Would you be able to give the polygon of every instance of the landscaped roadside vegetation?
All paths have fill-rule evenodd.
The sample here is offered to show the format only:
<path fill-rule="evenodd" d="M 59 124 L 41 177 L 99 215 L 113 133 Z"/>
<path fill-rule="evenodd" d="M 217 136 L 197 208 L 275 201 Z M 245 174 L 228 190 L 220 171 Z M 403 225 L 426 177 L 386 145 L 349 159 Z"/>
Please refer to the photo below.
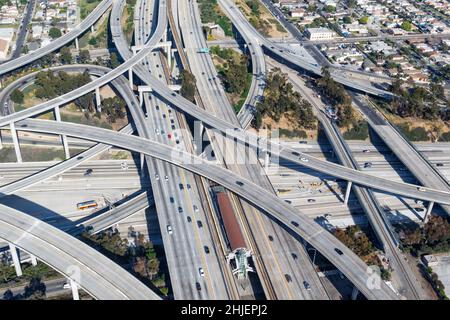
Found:
<path fill-rule="evenodd" d="M 233 36 L 232 27 L 231 21 L 224 14 L 219 7 L 217 0 L 197 0 L 200 9 L 201 19 L 202 23 L 212 23 L 216 24 L 220 26 L 224 32 L 226 36 L 231 37 Z"/>
<path fill-rule="evenodd" d="M 272 15 L 262 3 L 258 0 L 237 0 L 236 3 L 239 8 L 244 14 L 249 21 L 255 29 L 265 36 L 270 37 L 280 37 L 288 34 L 287 33 L 281 24 Z"/>
<path fill-rule="evenodd" d="M 288 82 L 287 75 L 282 73 L 280 69 L 276 68 L 268 73 L 266 80 L 266 86 L 262 100 L 256 104 L 256 112 L 254 122 L 254 126 L 258 129 L 263 128 L 272 129 L 273 122 L 279 124 L 288 123 L 290 126 L 279 126 L 281 136 L 306 138 L 307 134 L 305 130 L 317 129 L 317 120 L 314 115 L 310 103 L 303 99 L 299 93 L 294 91 L 292 84 Z"/>
<path fill-rule="evenodd" d="M 372 242 L 365 233 L 361 230 L 359 226 L 350 226 L 344 229 L 336 228 L 333 233 L 338 239 L 356 254 L 368 265 L 375 265 L 379 267 L 381 273 L 380 275 L 383 280 L 390 280 L 391 274 L 389 270 L 384 267 L 382 259 L 385 259 L 380 255 L 380 251 L 376 249 Z"/>
<path fill-rule="evenodd" d="M 145 239 L 144 235 L 134 230 L 131 226 L 125 239 L 117 229 L 109 229 L 94 235 L 90 234 L 88 230 L 82 234 L 81 239 L 91 246 L 95 248 L 117 263 L 127 268 L 142 281 L 148 285 L 157 287 L 163 296 L 168 294 L 168 288 L 165 281 L 165 273 L 160 270 L 160 258 L 164 253 L 163 248 L 156 246 L 150 241 Z"/>
<path fill-rule="evenodd" d="M 248 94 L 252 79 L 252 76 L 249 70 L 249 63 L 247 55 L 238 52 L 232 49 L 226 48 L 221 48 L 218 46 L 213 46 L 210 50 L 215 65 L 223 84 L 228 97 L 237 114 L 245 101 Z"/>

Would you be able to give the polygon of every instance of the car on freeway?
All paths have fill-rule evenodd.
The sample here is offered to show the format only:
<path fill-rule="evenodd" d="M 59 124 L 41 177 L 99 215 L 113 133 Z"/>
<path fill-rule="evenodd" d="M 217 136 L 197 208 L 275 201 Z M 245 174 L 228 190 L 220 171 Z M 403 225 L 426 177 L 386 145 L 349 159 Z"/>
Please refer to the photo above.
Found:
<path fill-rule="evenodd" d="M 191 185 L 189 184 L 185 185 L 187 186 L 187 189 L 191 189 Z"/>
<path fill-rule="evenodd" d="M 197 224 L 199 228 L 202 228 L 203 226 L 202 222 L 199 220 L 197 220 Z"/>
<path fill-rule="evenodd" d="M 366 149 L 365 150 L 364 148 L 363 153 L 370 153 L 370 150 Z"/>
<path fill-rule="evenodd" d="M 174 199 L 171 195 L 170 199 L 170 203 L 174 203 Z"/>
<path fill-rule="evenodd" d="M 198 212 L 199 210 L 199 209 L 194 203 L 193 208 L 194 212 Z"/>
<path fill-rule="evenodd" d="M 179 183 L 179 189 L 182 190 L 184 189 L 184 185 L 181 183 Z"/>
<path fill-rule="evenodd" d="M 343 253 L 340 249 L 336 248 L 334 249 L 336 253 L 337 252 L 339 255 L 343 255 Z"/>
<path fill-rule="evenodd" d="M 303 284 L 306 290 L 311 290 L 311 286 L 310 285 L 307 281 L 303 281 Z"/>
<path fill-rule="evenodd" d="M 156 105 L 156 110 L 159 110 L 160 109 L 159 105 Z"/>
<path fill-rule="evenodd" d="M 155 131 L 156 135 L 160 135 L 160 133 L 159 129 L 155 129 Z"/>
<path fill-rule="evenodd" d="M 165 175 L 165 180 L 168 181 L 168 175 Z"/>
<path fill-rule="evenodd" d="M 437 163 L 436 165 L 437 167 L 441 167 L 445 165 L 442 163 Z"/>
<path fill-rule="evenodd" d="M 290 275 L 289 274 L 285 274 L 285 278 L 288 283 L 293 281 L 292 280 L 292 279 Z"/>
<path fill-rule="evenodd" d="M 236 181 L 236 184 L 240 186 L 243 186 L 244 184 L 244 183 L 240 181 Z"/>
<path fill-rule="evenodd" d="M 205 276 L 205 272 L 204 272 L 203 268 L 199 268 L 199 274 L 202 278 L 203 277 Z"/>
<path fill-rule="evenodd" d="M 207 255 L 208 253 L 209 255 L 210 251 L 208 246 L 204 246 L 204 250 Z"/>
<path fill-rule="evenodd" d="M 371 162 L 367 162 L 364 164 L 364 168 L 371 168 L 372 167 L 372 163 Z"/>
<path fill-rule="evenodd" d="M 155 179 L 158 180 L 159 180 L 159 176 L 156 172 L 155 174 Z"/>
<path fill-rule="evenodd" d="M 84 174 L 84 176 L 91 176 L 93 172 L 93 169 L 90 168 L 86 170 Z"/>
<path fill-rule="evenodd" d="M 307 199 L 308 203 L 313 203 L 317 201 L 314 199 L 308 199 L 308 201 Z"/>
<path fill-rule="evenodd" d="M 183 209 L 180 205 L 178 208 L 178 212 L 181 213 L 183 213 Z"/>
<path fill-rule="evenodd" d="M 199 282 L 196 282 L 196 289 L 199 291 L 201 291 L 201 286 Z"/>
<path fill-rule="evenodd" d="M 305 141 L 301 140 L 303 141 L 299 141 L 300 144 L 306 144 L 309 142 Z"/>
<path fill-rule="evenodd" d="M 304 162 L 308 162 L 309 160 L 306 158 L 302 157 L 300 160 Z"/>
<path fill-rule="evenodd" d="M 192 220 L 190 216 L 187 216 L 187 222 L 190 223 L 192 222 Z"/>
<path fill-rule="evenodd" d="M 81 160 L 85 157 L 82 156 L 79 156 L 75 159 L 80 160 Z"/>
<path fill-rule="evenodd" d="M 167 225 L 167 230 L 169 235 L 171 235 L 173 232 L 172 227 L 169 225 Z"/>
<path fill-rule="evenodd" d="M 418 192 L 419 191 L 423 191 L 422 192 L 427 190 L 423 187 L 419 187 L 421 186 L 417 187 Z"/>
<path fill-rule="evenodd" d="M 288 199 L 284 200 L 286 203 L 292 204 L 292 201 L 290 200 L 286 200 Z"/>

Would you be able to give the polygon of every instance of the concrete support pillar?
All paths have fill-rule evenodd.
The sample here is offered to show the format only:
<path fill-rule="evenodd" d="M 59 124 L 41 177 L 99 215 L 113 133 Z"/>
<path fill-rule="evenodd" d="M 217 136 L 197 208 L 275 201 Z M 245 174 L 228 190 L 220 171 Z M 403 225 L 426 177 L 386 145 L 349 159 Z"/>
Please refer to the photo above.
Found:
<path fill-rule="evenodd" d="M 69 280 L 69 281 L 72 293 L 73 299 L 74 300 L 79 300 L 79 296 L 78 287 L 77 283 L 74 280 L 70 279 Z"/>
<path fill-rule="evenodd" d="M 169 70 L 171 70 L 172 60 L 171 48 L 168 45 L 167 47 L 167 51 L 166 49 L 168 64 Z"/>
<path fill-rule="evenodd" d="M 143 178 L 144 174 L 144 159 L 145 161 L 144 154 L 142 153 L 140 153 L 140 163 L 141 175 Z"/>
<path fill-rule="evenodd" d="M 100 112 L 101 112 L 101 101 L 100 88 L 98 87 L 96 87 L 95 91 L 96 103 L 97 111 Z"/>
<path fill-rule="evenodd" d="M 268 172 L 268 170 L 270 162 L 270 157 L 268 152 L 265 152 L 265 158 L 264 163 L 265 167 L 265 171 Z"/>
<path fill-rule="evenodd" d="M 357 286 L 354 286 L 352 292 L 351 296 L 351 300 L 356 300 L 357 297 L 359 293 L 359 290 L 355 287 Z"/>
<path fill-rule="evenodd" d="M 37 264 L 37 259 L 34 255 L 30 254 L 31 262 L 33 266 L 36 266 Z"/>
<path fill-rule="evenodd" d="M 94 33 L 95 32 L 94 25 L 92 25 L 91 28 L 91 33 Z"/>
<path fill-rule="evenodd" d="M 424 215 L 423 222 L 426 223 L 427 223 L 429 216 L 430 215 L 434 205 L 434 202 L 429 202 L 428 206 L 426 210 L 425 217 Z"/>
<path fill-rule="evenodd" d="M 348 182 L 347 185 L 345 194 L 344 203 L 345 204 L 347 205 L 349 198 L 352 185 L 352 182 Z"/>
<path fill-rule="evenodd" d="M 22 276 L 22 271 L 20 263 L 20 260 L 18 256 L 18 251 L 16 247 L 16 246 L 11 243 L 9 243 L 9 246 L 11 255 L 17 276 Z"/>
<path fill-rule="evenodd" d="M 18 163 L 22 163 L 22 159 L 19 142 L 17 132 L 15 128 L 15 124 L 13 123 L 10 124 L 10 129 L 13 142 L 16 156 L 17 160 Z"/>
<path fill-rule="evenodd" d="M 61 138 L 65 154 L 66 159 L 68 159 L 70 158 L 70 154 L 67 137 L 66 135 L 61 135 Z M 56 106 L 54 110 L 55 118 L 57 122 L 61 122 L 61 118 L 59 106 Z"/>
<path fill-rule="evenodd" d="M 194 141 L 193 142 L 195 152 L 196 150 L 196 155 L 199 155 L 203 153 L 203 138 L 204 126 L 203 122 L 197 120 L 195 121 L 194 122 L 194 135 L 193 137 Z"/>
<path fill-rule="evenodd" d="M 129 70 L 128 69 L 128 74 L 130 86 L 131 90 L 133 90 L 133 71 L 131 66 Z"/>
<path fill-rule="evenodd" d="M 76 37 L 75 40 L 75 46 L 77 51 L 79 51 L 79 46 L 78 37 Z"/>

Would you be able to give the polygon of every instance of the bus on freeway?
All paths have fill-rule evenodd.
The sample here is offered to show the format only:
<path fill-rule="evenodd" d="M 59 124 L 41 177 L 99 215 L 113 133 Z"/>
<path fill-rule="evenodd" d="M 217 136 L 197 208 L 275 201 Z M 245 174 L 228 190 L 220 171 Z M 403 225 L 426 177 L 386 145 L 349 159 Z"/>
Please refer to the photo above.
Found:
<path fill-rule="evenodd" d="M 91 208 L 97 208 L 98 206 L 97 202 L 93 200 L 89 200 L 91 201 L 82 202 L 77 204 L 78 211 L 79 210 L 83 210 Z"/>

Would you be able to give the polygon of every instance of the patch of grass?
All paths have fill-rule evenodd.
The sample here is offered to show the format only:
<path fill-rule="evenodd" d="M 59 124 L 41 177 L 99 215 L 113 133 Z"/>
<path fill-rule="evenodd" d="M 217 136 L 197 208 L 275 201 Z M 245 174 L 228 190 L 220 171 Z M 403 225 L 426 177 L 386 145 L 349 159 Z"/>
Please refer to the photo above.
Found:
<path fill-rule="evenodd" d="M 107 129 L 112 129 L 112 126 L 106 122 L 103 121 L 95 117 L 86 118 L 83 114 L 78 115 L 63 113 L 62 111 L 61 116 L 61 120 L 63 121 L 81 124 L 99 127 Z"/>
<path fill-rule="evenodd" d="M 429 141 L 428 133 L 427 132 L 424 128 L 420 127 L 414 128 L 415 129 L 410 129 L 410 127 L 408 123 L 401 123 L 403 124 L 398 124 L 396 125 L 399 130 L 405 135 L 408 140 L 413 141 Z"/>
<path fill-rule="evenodd" d="M 247 75 L 247 79 L 245 88 L 242 94 L 241 95 L 240 100 L 234 105 L 233 105 L 235 113 L 239 113 L 240 110 L 245 102 L 249 92 L 251 86 L 252 78 L 252 73 L 248 73 Z"/>
<path fill-rule="evenodd" d="M 362 121 L 360 122 L 359 122 L 350 129 L 347 130 L 343 135 L 345 140 L 366 140 L 369 136 L 369 131 L 367 122 L 363 121 Z"/>
<path fill-rule="evenodd" d="M 279 129 L 279 133 L 280 137 L 295 138 L 303 138 L 303 139 L 307 138 L 307 133 L 303 130 L 299 130 L 297 129 L 291 130 L 280 128 Z"/>
<path fill-rule="evenodd" d="M 102 0 L 80 0 L 79 4 L 80 8 L 80 16 L 81 20 L 85 20 L 83 19 L 92 12 L 101 1 Z"/>

